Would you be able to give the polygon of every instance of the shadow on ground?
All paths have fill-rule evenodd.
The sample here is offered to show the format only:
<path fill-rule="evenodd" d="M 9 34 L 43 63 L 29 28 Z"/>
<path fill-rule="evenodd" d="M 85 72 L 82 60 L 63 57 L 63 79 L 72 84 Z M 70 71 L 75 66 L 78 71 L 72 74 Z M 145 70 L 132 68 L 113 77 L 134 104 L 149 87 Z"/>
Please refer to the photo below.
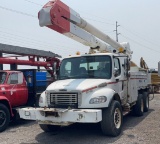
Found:
<path fill-rule="evenodd" d="M 27 127 L 31 125 L 33 125 L 37 122 L 33 121 L 30 121 L 21 119 L 15 121 L 11 121 L 8 127 L 5 131 L 6 132 L 16 132 L 16 128 L 23 127 L 21 126 L 26 127 Z"/>
<path fill-rule="evenodd" d="M 141 117 L 136 117 L 129 115 L 125 116 L 124 119 L 122 131 L 121 135 L 113 138 L 109 137 L 103 135 L 100 128 L 100 124 L 76 124 L 66 127 L 61 128 L 57 133 L 47 133 L 43 132 L 37 135 L 36 137 L 36 141 L 41 144 L 47 143 L 48 144 L 61 144 L 65 143 L 70 144 L 81 144 L 83 143 L 88 144 L 93 143 L 91 144 L 104 143 L 113 143 L 119 139 L 124 134 L 123 132 L 128 129 L 132 129 L 133 128 L 145 119 L 150 113 L 154 111 L 155 110 L 151 109 Z M 132 138 L 132 135 L 129 135 L 127 136 Z"/>

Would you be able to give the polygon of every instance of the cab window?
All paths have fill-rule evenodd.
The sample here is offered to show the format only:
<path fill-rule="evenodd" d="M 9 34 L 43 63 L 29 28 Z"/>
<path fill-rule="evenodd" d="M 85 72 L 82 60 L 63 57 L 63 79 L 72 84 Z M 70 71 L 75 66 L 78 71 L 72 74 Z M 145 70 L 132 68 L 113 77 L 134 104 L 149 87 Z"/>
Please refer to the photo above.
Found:
<path fill-rule="evenodd" d="M 114 61 L 114 68 L 117 69 L 117 74 L 115 75 L 119 76 L 121 73 L 120 63 L 118 58 L 115 58 Z"/>

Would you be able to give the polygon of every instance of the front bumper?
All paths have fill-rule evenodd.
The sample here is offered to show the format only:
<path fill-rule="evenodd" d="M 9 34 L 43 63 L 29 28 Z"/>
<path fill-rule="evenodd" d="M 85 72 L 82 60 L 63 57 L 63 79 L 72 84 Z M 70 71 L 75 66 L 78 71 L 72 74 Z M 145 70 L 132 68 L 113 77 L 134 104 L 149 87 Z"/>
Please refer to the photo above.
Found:
<path fill-rule="evenodd" d="M 96 123 L 101 121 L 102 119 L 102 111 L 99 109 L 70 109 L 72 110 L 67 109 L 63 109 L 47 108 L 35 108 L 29 107 L 31 108 L 23 108 L 19 109 L 19 112 L 20 118 L 28 120 L 37 120 L 39 123 L 44 124 L 61 125 L 68 125 L 74 123 Z"/>

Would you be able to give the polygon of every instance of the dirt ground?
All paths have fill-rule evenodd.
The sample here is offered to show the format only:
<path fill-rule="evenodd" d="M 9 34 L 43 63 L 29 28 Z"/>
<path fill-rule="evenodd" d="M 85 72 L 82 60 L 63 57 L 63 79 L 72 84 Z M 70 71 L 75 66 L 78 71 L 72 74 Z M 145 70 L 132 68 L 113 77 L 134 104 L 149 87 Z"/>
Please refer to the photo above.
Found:
<path fill-rule="evenodd" d="M 102 133 L 98 124 L 77 124 L 67 127 L 62 128 L 58 133 L 45 133 L 41 130 L 36 122 L 32 121 L 27 121 L 21 120 L 10 124 L 9 128 L 4 132 L 0 133 L 0 144 L 33 144 L 31 143 L 38 144 L 106 144 L 110 143 L 117 144 L 159 144 L 160 142 L 160 94 L 156 94 L 154 99 L 150 102 L 150 110 L 141 117 L 134 117 L 130 115 L 124 117 L 124 120 L 123 127 L 121 135 L 115 138 L 103 136 Z"/>

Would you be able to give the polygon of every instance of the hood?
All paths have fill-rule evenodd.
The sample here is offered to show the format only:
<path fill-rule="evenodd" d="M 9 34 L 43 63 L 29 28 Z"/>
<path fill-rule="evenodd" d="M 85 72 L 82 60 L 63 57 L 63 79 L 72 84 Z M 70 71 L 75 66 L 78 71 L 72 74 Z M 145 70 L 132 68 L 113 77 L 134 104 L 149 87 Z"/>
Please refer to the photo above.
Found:
<path fill-rule="evenodd" d="M 86 89 L 96 86 L 105 82 L 110 82 L 110 80 L 98 79 L 67 79 L 65 80 L 59 80 L 55 82 L 48 86 L 46 90 L 50 90 L 59 91 L 61 89 L 66 89 L 68 91 L 73 90 L 84 91 L 82 90 Z"/>

